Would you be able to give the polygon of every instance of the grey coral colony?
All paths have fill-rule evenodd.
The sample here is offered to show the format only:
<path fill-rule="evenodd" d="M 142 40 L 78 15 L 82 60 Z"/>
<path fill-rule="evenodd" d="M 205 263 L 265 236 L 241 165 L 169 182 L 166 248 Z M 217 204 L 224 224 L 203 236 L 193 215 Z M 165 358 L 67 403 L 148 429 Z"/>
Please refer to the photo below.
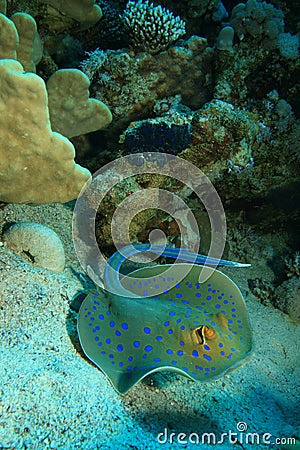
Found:
<path fill-rule="evenodd" d="M 138 0 L 137 2 L 133 1 L 128 2 L 124 11 L 123 16 L 125 23 L 132 41 L 133 47 L 137 50 L 149 52 L 153 54 L 165 50 L 171 43 L 176 41 L 181 36 L 185 34 L 185 22 L 178 16 L 175 17 L 170 11 L 160 5 L 156 6 L 148 1 Z"/>

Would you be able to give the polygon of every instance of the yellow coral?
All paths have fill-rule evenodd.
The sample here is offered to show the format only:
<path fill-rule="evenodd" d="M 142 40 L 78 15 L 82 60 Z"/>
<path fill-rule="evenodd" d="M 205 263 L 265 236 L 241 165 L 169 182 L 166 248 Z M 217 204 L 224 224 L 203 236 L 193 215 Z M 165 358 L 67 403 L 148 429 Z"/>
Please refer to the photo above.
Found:
<path fill-rule="evenodd" d="M 17 61 L 3 58 L 0 62 L 0 89 L 1 93 L 0 104 L 0 201 L 15 203 L 23 203 L 38 204 L 56 202 L 67 202 L 77 197 L 84 183 L 90 176 L 90 172 L 74 162 L 75 151 L 73 146 L 67 138 L 51 130 L 47 100 L 47 93 L 44 81 L 34 73 L 25 73 L 21 64 Z"/>

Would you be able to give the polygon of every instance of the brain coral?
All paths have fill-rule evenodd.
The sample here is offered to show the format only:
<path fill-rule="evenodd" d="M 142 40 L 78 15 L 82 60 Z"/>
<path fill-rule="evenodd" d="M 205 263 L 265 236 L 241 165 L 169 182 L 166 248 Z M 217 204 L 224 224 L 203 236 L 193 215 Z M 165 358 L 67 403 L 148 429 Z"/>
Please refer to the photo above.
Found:
<path fill-rule="evenodd" d="M 65 265 L 65 255 L 62 243 L 58 235 L 51 229 L 41 224 L 28 222 L 19 222 L 12 225 L 3 235 L 4 242 L 11 251 L 20 255 L 26 260 L 37 266 L 57 272 L 62 271 Z"/>

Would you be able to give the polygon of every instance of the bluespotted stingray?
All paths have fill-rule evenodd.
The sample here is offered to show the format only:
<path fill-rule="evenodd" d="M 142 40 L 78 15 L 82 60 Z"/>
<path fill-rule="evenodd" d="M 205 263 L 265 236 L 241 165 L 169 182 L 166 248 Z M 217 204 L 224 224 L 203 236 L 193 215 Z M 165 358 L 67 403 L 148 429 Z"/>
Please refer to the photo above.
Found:
<path fill-rule="evenodd" d="M 149 251 L 150 247 L 142 244 L 122 248 L 122 256 L 118 251 L 108 260 L 103 287 L 88 294 L 80 307 L 78 318 L 78 331 L 81 345 L 87 357 L 102 370 L 119 393 L 125 393 L 146 376 L 157 371 L 174 371 L 196 381 L 204 382 L 216 379 L 239 366 L 249 357 L 252 351 L 252 335 L 247 312 L 243 297 L 238 287 L 227 275 L 211 267 L 217 264 L 225 266 L 240 267 L 247 265 L 224 260 L 217 260 L 183 250 L 180 255 L 180 260 L 193 261 L 193 263 L 179 263 L 147 266 L 138 269 L 125 276 L 120 275 L 119 270 L 124 260 L 132 253 Z M 151 252 L 174 258 L 178 257 L 179 249 L 166 247 L 162 250 L 160 246 L 152 247 Z M 199 283 L 199 275 L 204 266 L 208 275 L 207 280 Z"/>

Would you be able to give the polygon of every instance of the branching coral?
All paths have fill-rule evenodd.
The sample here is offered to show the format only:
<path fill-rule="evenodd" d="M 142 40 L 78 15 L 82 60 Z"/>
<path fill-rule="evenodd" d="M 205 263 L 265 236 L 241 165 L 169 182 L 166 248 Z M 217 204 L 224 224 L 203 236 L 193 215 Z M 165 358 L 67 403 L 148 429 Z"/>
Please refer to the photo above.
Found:
<path fill-rule="evenodd" d="M 157 53 L 167 48 L 171 43 L 175 41 L 181 36 L 185 34 L 185 22 L 178 17 L 176 17 L 168 10 L 160 6 L 155 6 L 147 0 L 138 0 L 137 2 L 131 1 L 128 2 L 123 16 L 134 46 L 137 50 L 148 51 L 151 53 Z"/>

